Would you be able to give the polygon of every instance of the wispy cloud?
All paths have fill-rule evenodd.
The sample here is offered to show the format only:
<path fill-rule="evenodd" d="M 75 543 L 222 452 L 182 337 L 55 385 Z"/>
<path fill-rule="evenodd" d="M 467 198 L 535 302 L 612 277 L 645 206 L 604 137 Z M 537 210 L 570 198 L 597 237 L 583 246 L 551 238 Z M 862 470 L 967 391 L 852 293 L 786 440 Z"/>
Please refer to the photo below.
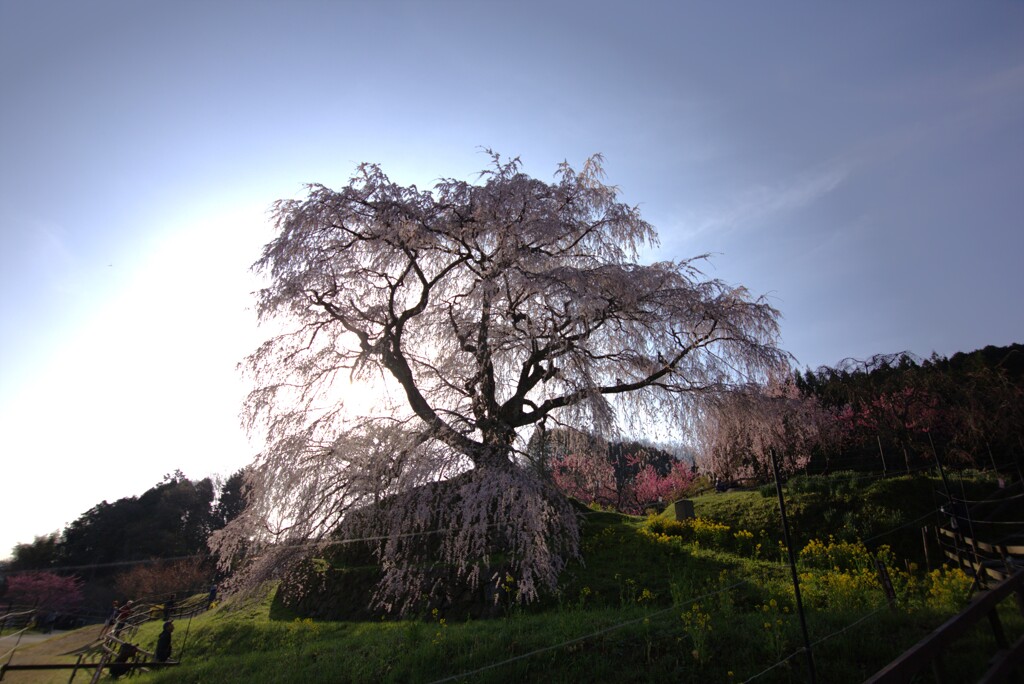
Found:
<path fill-rule="evenodd" d="M 797 210 L 814 203 L 837 188 L 849 176 L 850 166 L 844 163 L 834 163 L 826 166 L 810 170 L 780 182 L 759 184 L 741 191 L 737 199 L 725 206 L 718 207 L 694 217 L 683 229 L 691 238 L 709 231 L 728 232 L 740 230 L 776 215 Z"/>

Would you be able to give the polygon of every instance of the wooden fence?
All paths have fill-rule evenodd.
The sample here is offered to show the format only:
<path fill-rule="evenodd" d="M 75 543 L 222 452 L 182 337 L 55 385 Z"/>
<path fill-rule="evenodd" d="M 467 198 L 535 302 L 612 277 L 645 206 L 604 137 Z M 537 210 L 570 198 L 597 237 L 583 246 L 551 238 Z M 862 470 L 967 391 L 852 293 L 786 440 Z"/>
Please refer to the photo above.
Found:
<path fill-rule="evenodd" d="M 868 680 L 866 684 L 893 684 L 910 682 L 915 675 L 930 666 L 936 682 L 943 682 L 941 659 L 943 652 L 976 623 L 987 617 L 998 650 L 988 662 L 987 670 L 978 682 L 984 684 L 1005 681 L 1024 660 L 1024 635 L 1010 645 L 997 611 L 999 604 L 1011 595 L 1015 598 L 1018 609 L 1024 616 L 1024 537 L 1020 536 L 1024 525 L 1020 520 L 1004 521 L 1000 519 L 1006 512 L 1019 513 L 1024 493 L 1015 493 L 1021 482 L 985 500 L 975 501 L 951 497 L 942 509 L 942 522 L 934 527 L 936 541 L 942 553 L 975 580 L 971 590 L 980 590 L 962 612 L 950 619 Z M 926 527 L 922 537 L 927 538 Z"/>
<path fill-rule="evenodd" d="M 165 606 L 155 603 L 146 603 L 139 601 L 124 623 L 116 628 L 113 623 L 92 643 L 75 652 L 77 660 L 73 663 L 16 664 L 11 662 L 16 646 L 10 653 L 6 663 L 0 662 L 0 681 L 7 671 L 71 670 L 69 682 L 73 682 L 77 672 L 92 670 L 91 683 L 98 683 L 103 673 L 117 667 L 126 673 L 134 670 L 170 667 L 178 665 L 180 661 L 157 662 L 153 653 L 141 648 L 131 641 L 141 625 L 148 621 L 163 619 Z M 169 616 L 173 619 L 190 619 L 208 608 L 209 602 L 206 597 L 197 597 L 174 606 Z"/>
<path fill-rule="evenodd" d="M 910 682 L 914 675 L 931 664 L 937 681 L 943 682 L 940 663 L 943 651 L 977 622 L 987 617 L 999 649 L 989 662 L 989 667 L 977 684 L 988 684 L 1003 681 L 1016 667 L 1024 662 L 1024 635 L 1012 645 L 1008 642 L 997 611 L 998 604 L 1011 595 L 1015 595 L 1020 610 L 1024 615 L 1024 569 L 1017 571 L 1009 578 L 990 590 L 978 594 L 962 612 L 948 620 L 931 634 L 866 681 L 866 684 L 893 684 Z"/>

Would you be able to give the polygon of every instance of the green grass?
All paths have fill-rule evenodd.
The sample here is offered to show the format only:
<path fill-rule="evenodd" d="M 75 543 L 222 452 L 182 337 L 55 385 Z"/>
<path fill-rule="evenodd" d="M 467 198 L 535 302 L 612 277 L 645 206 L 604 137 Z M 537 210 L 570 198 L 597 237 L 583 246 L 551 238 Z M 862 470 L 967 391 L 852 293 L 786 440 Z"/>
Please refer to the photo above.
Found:
<path fill-rule="evenodd" d="M 431 682 L 458 675 L 454 682 L 505 682 L 532 679 L 551 682 L 614 681 L 739 682 L 753 676 L 797 650 L 803 641 L 794 608 L 788 567 L 780 565 L 777 548 L 766 549 L 757 559 L 749 549 L 737 554 L 738 542 L 714 545 L 644 533 L 645 519 L 606 513 L 588 514 L 583 536 L 584 562 L 567 568 L 558 594 L 529 609 L 506 605 L 500 618 L 486 620 L 452 619 L 437 613 L 414 620 L 315 621 L 298 618 L 276 599 L 273 586 L 257 597 L 231 600 L 188 624 L 178 621 L 174 650 L 184 649 L 184 664 L 175 669 L 146 675 L 143 682 Z M 820 682 L 861 682 L 944 621 L 957 608 L 949 602 L 933 606 L 920 597 L 894 611 L 886 607 L 880 590 L 870 587 L 857 605 L 819 599 L 807 614 L 811 640 L 828 637 L 814 648 Z M 895 512 L 889 523 L 901 524 L 932 504 L 929 478 L 897 478 L 867 484 L 858 492 L 836 477 L 832 482 L 791 483 L 788 496 L 803 533 L 818 537 L 829 534 L 866 505 L 884 506 Z M 734 528 L 765 532 L 766 544 L 779 525 L 776 500 L 755 491 L 709 495 L 696 500 L 697 514 L 722 521 Z M 945 658 L 944 667 L 961 677 L 978 671 L 996 650 L 986 621 Z M 806 664 L 802 653 L 762 676 L 757 682 L 806 681 Z M 1024 632 L 1024 622 L 1009 600 L 1001 609 L 1010 640 Z M 143 645 L 156 639 L 157 624 L 139 633 Z"/>
<path fill-rule="evenodd" d="M 792 651 L 797 635 L 794 619 L 786 625 L 782 650 L 748 638 L 762 629 L 759 614 L 737 613 L 711 623 L 713 636 L 701 665 L 693 655 L 694 642 L 684 628 L 680 610 L 616 609 L 562 610 L 546 614 L 513 616 L 505 619 L 445 625 L 438 622 L 332 623 L 283 623 L 259 626 L 221 625 L 219 629 L 205 630 L 203 645 L 193 644 L 190 665 L 148 677 L 147 681 L 200 682 L 287 681 L 430 682 L 451 675 L 471 673 L 455 681 L 504 682 L 532 679 L 555 682 L 598 681 L 658 681 L 668 678 L 682 682 L 729 681 L 729 671 L 740 681 Z M 849 642 L 832 644 L 819 650 L 820 668 L 830 682 L 859 682 L 902 649 L 931 625 L 910 634 L 902 618 L 883 613 L 865 633 L 874 640 L 869 644 L 859 637 L 857 649 L 869 649 L 872 657 L 850 660 Z M 856 616 L 838 615 L 811 621 L 815 634 L 841 628 Z M 803 662 L 796 659 L 763 681 L 786 681 L 791 671 L 799 672 Z M 599 633 L 631 620 L 627 625 Z M 573 638 L 596 634 L 578 641 Z"/>

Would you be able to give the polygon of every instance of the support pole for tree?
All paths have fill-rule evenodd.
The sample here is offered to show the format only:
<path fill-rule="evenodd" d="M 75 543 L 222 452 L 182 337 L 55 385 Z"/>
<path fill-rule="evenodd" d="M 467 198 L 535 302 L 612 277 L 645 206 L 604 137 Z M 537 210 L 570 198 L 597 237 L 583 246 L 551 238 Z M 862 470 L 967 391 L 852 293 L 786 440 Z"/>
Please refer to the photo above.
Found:
<path fill-rule="evenodd" d="M 880 439 L 880 436 L 876 434 L 876 441 L 877 441 L 881 457 L 883 468 L 883 476 L 887 476 L 887 468 L 884 453 Z"/>
<path fill-rule="evenodd" d="M 815 665 L 801 597 L 798 575 L 794 551 L 792 546 L 782 487 L 774 449 L 770 449 L 769 451 L 777 492 L 783 529 L 784 541 L 786 546 L 790 564 L 795 596 L 796 607 L 799 615 L 811 684 L 817 684 Z"/>
<path fill-rule="evenodd" d="M 940 474 L 948 500 L 952 505 L 952 498 L 947 478 L 943 467 L 936 450 L 930 431 L 928 434 L 934 458 Z"/>

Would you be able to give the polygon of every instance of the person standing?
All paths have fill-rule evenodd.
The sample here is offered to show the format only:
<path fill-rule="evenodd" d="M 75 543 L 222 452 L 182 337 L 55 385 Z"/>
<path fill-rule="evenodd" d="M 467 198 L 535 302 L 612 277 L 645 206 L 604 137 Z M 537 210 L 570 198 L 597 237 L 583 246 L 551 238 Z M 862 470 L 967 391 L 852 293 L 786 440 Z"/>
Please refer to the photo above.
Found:
<path fill-rule="evenodd" d="M 165 602 L 164 607 L 164 620 L 167 621 L 171 620 L 173 616 L 172 614 L 175 607 L 176 599 L 176 595 L 172 593 Z"/>
<path fill-rule="evenodd" d="M 171 641 L 171 636 L 174 630 L 174 626 L 172 621 L 166 621 L 163 626 L 163 629 L 158 638 L 154 654 L 155 660 L 159 662 L 165 662 L 170 658 L 172 650 Z"/>
<path fill-rule="evenodd" d="M 113 627 L 117 620 L 120 608 L 118 600 L 114 600 L 112 606 L 112 610 L 104 624 L 101 632 L 101 636 L 105 634 Z"/>
<path fill-rule="evenodd" d="M 116 621 L 113 632 L 115 637 L 119 636 L 131 615 L 133 602 L 132 600 L 128 600 L 120 609 L 117 613 Z"/>

